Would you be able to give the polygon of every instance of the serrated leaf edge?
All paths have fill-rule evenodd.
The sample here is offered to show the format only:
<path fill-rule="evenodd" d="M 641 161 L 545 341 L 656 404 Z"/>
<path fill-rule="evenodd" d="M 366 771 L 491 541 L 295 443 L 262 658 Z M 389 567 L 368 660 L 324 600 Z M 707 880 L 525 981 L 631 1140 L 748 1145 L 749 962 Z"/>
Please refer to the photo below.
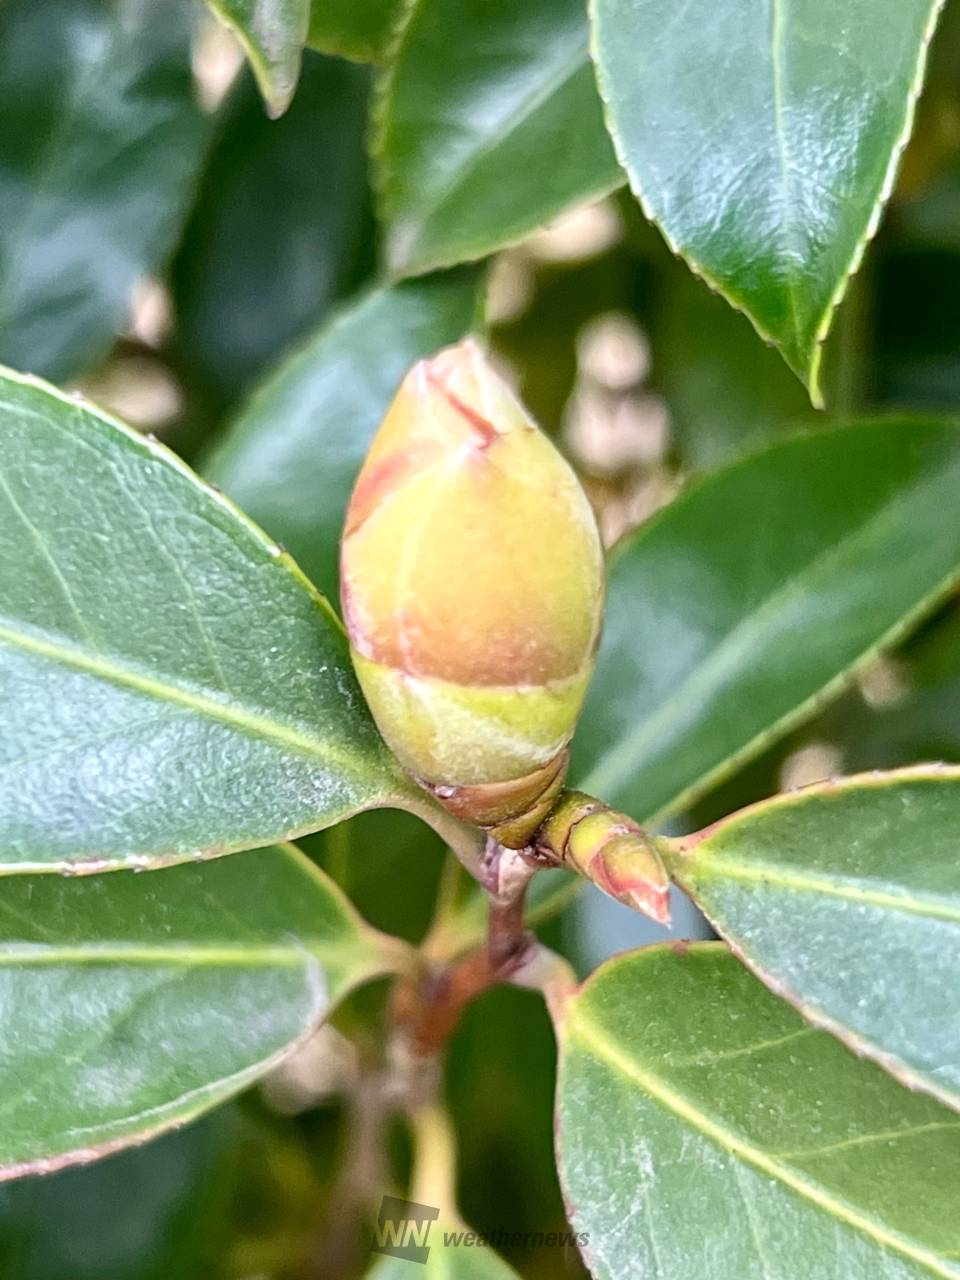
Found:
<path fill-rule="evenodd" d="M 943 1263 L 943 1259 L 926 1249 L 920 1248 L 829 1194 L 794 1171 L 788 1170 L 715 1121 L 704 1115 L 680 1093 L 632 1061 L 597 1023 L 581 1012 L 580 998 L 606 970 L 629 956 L 642 956 L 648 960 L 665 950 L 676 951 L 682 946 L 681 954 L 701 955 L 728 949 L 725 943 L 704 942 L 688 944 L 657 944 L 613 958 L 604 964 L 582 984 L 575 996 L 564 1005 L 558 1032 L 561 1048 L 557 1090 L 558 1106 L 555 1127 L 558 1163 L 566 1199 L 562 1131 L 559 1103 L 569 1044 L 576 1039 L 625 1079 L 639 1086 L 649 1097 L 727 1152 L 760 1173 L 770 1177 L 835 1218 L 872 1239 L 878 1244 L 925 1267 L 935 1275 L 954 1280 L 958 1272 Z"/>
<path fill-rule="evenodd" d="M 923 88 L 929 47 L 946 0 L 934 0 L 922 35 L 914 77 L 907 93 L 901 130 L 894 142 L 885 175 L 863 232 L 856 242 L 848 263 L 826 305 L 818 325 L 806 369 L 797 370 L 786 356 L 781 343 L 754 317 L 748 303 L 723 284 L 692 254 L 681 247 L 654 213 L 643 188 L 634 174 L 613 118 L 613 109 L 599 50 L 599 7 L 603 0 L 587 0 L 590 17 L 590 55 L 595 67 L 604 116 L 620 165 L 626 174 L 630 188 L 648 221 L 657 228 L 669 249 L 713 292 L 719 295 L 735 310 L 745 315 L 761 339 L 778 350 L 788 366 L 804 383 L 814 408 L 823 409 L 825 404 L 819 381 L 823 346 L 832 326 L 835 314 L 852 278 L 860 268 L 868 245 L 877 232 L 882 214 L 894 188 L 902 154 L 912 133 L 918 101 Z"/>

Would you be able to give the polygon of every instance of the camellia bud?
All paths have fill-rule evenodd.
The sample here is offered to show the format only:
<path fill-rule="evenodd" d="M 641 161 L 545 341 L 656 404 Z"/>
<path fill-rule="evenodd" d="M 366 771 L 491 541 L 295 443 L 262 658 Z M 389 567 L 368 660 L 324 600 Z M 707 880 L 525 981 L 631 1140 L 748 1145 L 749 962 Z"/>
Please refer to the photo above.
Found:
<path fill-rule="evenodd" d="M 476 343 L 467 341 L 415 366 L 407 375 L 369 450 L 349 505 L 342 544 L 342 601 L 354 665 L 379 730 L 407 770 L 457 817 L 490 830 L 500 842 L 519 848 L 528 842 L 562 787 L 570 740 L 591 675 L 602 615 L 603 557 L 593 513 L 574 473 L 491 368 Z"/>
<path fill-rule="evenodd" d="M 651 838 L 628 816 L 614 811 L 585 793 L 566 791 L 559 800 L 538 834 L 537 842 L 540 852 L 579 872 L 613 898 L 649 916 L 661 924 L 670 922 L 669 879 L 662 861 Z"/>

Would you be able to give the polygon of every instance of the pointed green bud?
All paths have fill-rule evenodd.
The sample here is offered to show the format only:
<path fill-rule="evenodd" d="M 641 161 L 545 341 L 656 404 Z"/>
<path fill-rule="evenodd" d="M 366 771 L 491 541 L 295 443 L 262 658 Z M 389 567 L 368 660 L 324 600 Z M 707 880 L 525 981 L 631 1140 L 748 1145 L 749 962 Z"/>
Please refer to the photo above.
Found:
<path fill-rule="evenodd" d="M 669 878 L 653 841 L 632 819 L 607 807 L 585 793 L 567 792 L 562 795 L 537 835 L 537 845 L 540 852 L 576 870 L 613 898 L 661 923 L 670 923 Z"/>
<path fill-rule="evenodd" d="M 415 366 L 406 377 L 372 444 L 350 501 L 342 545 L 342 601 L 354 665 L 375 720 L 387 742 L 409 772 L 457 817 L 490 830 L 503 842 L 519 848 L 528 841 L 562 786 L 570 740 L 591 675 L 602 615 L 603 555 L 593 514 L 575 474 L 491 368 L 476 343 L 467 341 Z"/>

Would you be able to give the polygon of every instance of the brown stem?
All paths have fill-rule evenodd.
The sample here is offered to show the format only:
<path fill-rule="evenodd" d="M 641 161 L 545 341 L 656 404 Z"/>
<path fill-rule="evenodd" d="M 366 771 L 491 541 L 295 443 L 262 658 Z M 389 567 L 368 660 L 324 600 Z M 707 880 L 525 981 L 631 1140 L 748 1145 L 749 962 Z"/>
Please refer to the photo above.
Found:
<path fill-rule="evenodd" d="M 507 980 L 526 962 L 536 943 L 523 924 L 526 889 L 538 866 L 525 855 L 488 840 L 477 874 L 488 895 L 488 929 L 486 943 L 429 975 L 427 979 L 419 983 L 400 981 L 395 988 L 392 1006 L 393 1019 L 414 1061 L 437 1057 L 449 1038 L 468 1004 L 494 985 Z"/>

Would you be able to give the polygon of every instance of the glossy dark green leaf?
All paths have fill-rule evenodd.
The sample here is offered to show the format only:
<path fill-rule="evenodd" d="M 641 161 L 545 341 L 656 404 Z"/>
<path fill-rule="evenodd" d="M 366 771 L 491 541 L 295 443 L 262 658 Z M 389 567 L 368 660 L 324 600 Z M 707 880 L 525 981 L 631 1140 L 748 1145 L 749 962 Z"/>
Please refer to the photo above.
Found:
<path fill-rule="evenodd" d="M 416 360 L 460 338 L 472 323 L 476 304 L 477 276 L 470 271 L 369 292 L 343 311 L 271 376 L 243 409 L 221 449 L 211 459 L 205 472 L 293 553 L 310 577 L 334 599 L 338 594 L 339 540 L 349 494 L 367 448 L 404 374 Z"/>
<path fill-rule="evenodd" d="M 960 482 L 960 426 L 947 422 L 890 419 L 842 426 L 787 441 L 711 475 L 622 542 L 611 563 L 605 631 L 595 676 L 574 744 L 573 776 L 587 790 L 647 821 L 686 805 L 841 689 L 844 676 L 898 636 L 947 592 L 960 573 L 960 529 L 953 515 Z"/>
<path fill-rule="evenodd" d="M 761 335 L 774 342 L 819 402 L 819 352 L 835 307 L 875 228 L 892 185 L 901 149 L 910 132 L 925 56 L 942 0 L 856 0 L 826 8 L 817 0 L 777 0 L 718 6 L 713 0 L 692 0 L 678 8 L 671 0 L 593 0 L 596 57 L 610 125 L 632 187 L 675 251 L 736 306 L 746 311 Z"/>
<path fill-rule="evenodd" d="M 81 1168 L 7 1184 L 0 1188 L 0 1274 L 7 1280 L 177 1280 L 207 1277 L 222 1249 L 226 1226 L 227 1163 L 232 1153 L 237 1117 L 228 1106 L 209 1117 L 137 1148 Z"/>
<path fill-rule="evenodd" d="M 720 944 L 650 948 L 612 960 L 598 971 L 568 1005 L 561 1029 L 562 1051 L 557 1105 L 559 1162 L 574 1229 L 590 1236 L 584 1251 L 597 1280 L 637 1280 L 637 1276 L 696 1276 L 706 1280 L 809 1280 L 815 1276 L 913 1280 L 960 1276 L 960 1221 L 955 1211 L 960 1165 L 960 1118 L 929 1098 L 911 1094 L 873 1063 L 860 1062 L 832 1037 L 809 1027 L 789 1006 L 766 991 Z"/>
<path fill-rule="evenodd" d="M 196 10 L 191 0 L 115 0 L 62 0 L 54 4 L 7 0 L 0 7 L 0 116 L 4 120 L 0 141 L 0 360 L 60 379 L 83 371 L 102 356 L 125 321 L 134 283 L 162 262 L 176 236 L 208 138 L 208 126 L 196 104 L 190 61 L 191 26 Z"/>
<path fill-rule="evenodd" d="M 402 16 L 403 0 L 312 0 L 308 38 L 309 45 L 319 50 L 364 61 L 381 62 L 386 58 L 396 28 Z"/>
<path fill-rule="evenodd" d="M 775 991 L 797 1005 L 808 1019 L 835 1032 L 859 1052 L 875 1058 L 912 1087 L 926 1089 L 960 1110 L 960 860 L 957 856 L 957 833 L 960 828 L 960 768 L 920 766 L 888 774 L 866 775 L 816 786 L 754 805 L 695 836 L 672 842 L 671 872 L 747 962 Z"/>
<path fill-rule="evenodd" d="M 20 877 L 6 881 L 0 914 L 0 1002 L 5 1010 L 4 1048 L 0 1060 L 0 1178 L 56 1169 L 140 1141 L 197 1116 L 262 1075 L 296 1042 L 314 1030 L 332 1005 L 359 982 L 397 966 L 399 945 L 368 930 L 341 893 L 296 850 L 289 846 L 260 850 L 203 865 L 175 867 L 141 876 L 117 873 L 74 880 L 50 876 Z"/>
<path fill-rule="evenodd" d="M 269 114 L 276 119 L 286 110 L 294 96 L 300 70 L 302 49 L 306 41 L 310 17 L 310 0 L 207 0 L 211 9 L 235 34 L 243 47 L 260 89 Z"/>
<path fill-rule="evenodd" d="M 287 555 L 161 446 L 36 381 L 8 374 L 0 378 L 0 791 L 0 872 L 141 865 L 262 845 L 290 833 L 318 829 L 407 789 L 376 732 L 355 682 L 339 622 Z"/>
<path fill-rule="evenodd" d="M 282 121 L 267 120 L 250 77 L 244 77 L 225 106 L 220 131 L 198 191 L 196 203 L 173 267 L 172 279 L 176 314 L 176 357 L 190 390 L 196 389 L 217 408 L 235 402 L 266 365 L 324 318 L 333 302 L 352 287 L 362 270 L 370 210 L 363 137 L 365 132 L 369 74 L 341 60 L 307 54 L 296 99 Z"/>
<path fill-rule="evenodd" d="M 374 143 L 382 214 L 388 228 L 388 263 L 397 273 L 413 273 L 478 258 L 527 234 L 572 204 L 611 191 L 622 179 L 603 120 L 593 72 L 587 53 L 587 22 L 582 0 L 416 0 L 383 86 Z"/>

